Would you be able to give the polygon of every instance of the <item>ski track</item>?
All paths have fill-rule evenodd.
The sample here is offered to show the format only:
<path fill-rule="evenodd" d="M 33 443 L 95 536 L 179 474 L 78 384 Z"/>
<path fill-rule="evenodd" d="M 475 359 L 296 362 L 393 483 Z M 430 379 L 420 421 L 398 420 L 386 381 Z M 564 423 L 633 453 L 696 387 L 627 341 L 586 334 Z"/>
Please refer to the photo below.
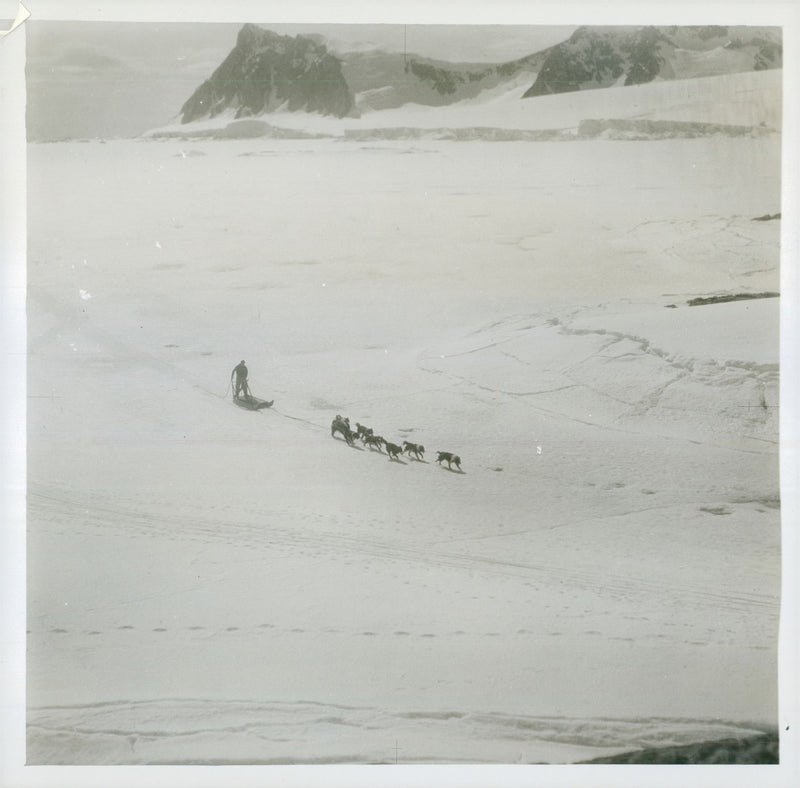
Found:
<path fill-rule="evenodd" d="M 466 465 L 468 474 L 436 477 L 446 487 L 486 483 L 485 492 L 493 492 L 494 479 L 509 483 L 501 496 L 496 533 L 481 519 L 469 521 L 461 536 L 458 526 L 466 513 L 460 507 L 474 504 L 475 497 L 461 498 L 451 491 L 441 494 L 432 484 L 428 503 L 437 513 L 446 513 L 446 529 L 403 528 L 412 515 L 377 508 L 381 504 L 371 499 L 361 520 L 353 499 L 353 512 L 326 513 L 323 488 L 318 491 L 322 504 L 284 498 L 272 505 L 255 485 L 254 496 L 228 508 L 220 498 L 218 505 L 206 506 L 192 496 L 189 484 L 171 494 L 164 486 L 147 489 L 155 478 L 155 472 L 130 480 L 111 476 L 112 486 L 103 487 L 103 477 L 83 489 L 83 478 L 73 475 L 76 487 L 50 479 L 44 474 L 28 480 L 28 544 L 35 544 L 45 567 L 49 560 L 74 583 L 75 595 L 90 602 L 61 609 L 60 590 L 53 584 L 35 601 L 35 614 L 28 612 L 29 661 L 44 676 L 43 689 L 34 686 L 44 699 L 64 696 L 56 685 L 59 656 L 64 656 L 65 675 L 80 675 L 85 657 L 99 661 L 110 657 L 118 650 L 134 655 L 142 646 L 164 656 L 172 643 L 177 660 L 208 639 L 207 653 L 217 653 L 215 648 L 238 648 L 249 653 L 278 636 L 299 649 L 328 642 L 338 653 L 353 654 L 363 650 L 366 661 L 403 644 L 412 644 L 405 655 L 414 655 L 430 645 L 437 649 L 436 658 L 447 659 L 447 649 L 464 642 L 462 653 L 473 647 L 478 659 L 505 647 L 509 653 L 533 654 L 546 640 L 562 635 L 563 649 L 552 652 L 568 660 L 576 651 L 591 658 L 613 652 L 620 659 L 620 669 L 650 669 L 636 661 L 666 654 L 679 662 L 690 651 L 701 652 L 698 670 L 709 670 L 704 660 L 727 655 L 739 671 L 735 679 L 751 680 L 745 673 L 753 665 L 764 674 L 752 680 L 753 686 L 770 688 L 770 659 L 760 653 L 773 648 L 772 630 L 776 627 L 779 597 L 756 583 L 768 578 L 772 588 L 774 545 L 771 536 L 753 537 L 763 515 L 751 515 L 753 505 L 779 509 L 779 501 L 761 497 L 738 478 L 728 483 L 710 472 L 708 489 L 694 490 L 690 501 L 680 493 L 673 479 L 669 504 L 654 504 L 658 497 L 644 499 L 632 494 L 610 505 L 596 497 L 586 497 L 573 509 L 563 501 L 582 485 L 596 485 L 585 478 L 566 476 L 563 492 L 547 499 L 556 509 L 536 521 L 535 490 L 528 499 L 525 485 L 529 470 L 520 466 L 506 476 L 491 476 L 489 470 L 503 470 L 483 464 Z M 255 441 L 282 440 L 281 450 L 303 452 L 314 442 L 301 431 L 327 442 L 329 464 L 344 456 L 352 464 L 346 470 L 359 471 L 365 462 L 374 462 L 371 452 L 334 455 L 344 443 L 330 444 L 330 412 L 347 408 L 377 408 L 385 414 L 405 405 L 404 420 L 420 401 L 427 408 L 438 398 L 453 398 L 453 413 L 466 412 L 484 418 L 487 412 L 469 401 L 485 405 L 490 394 L 494 408 L 509 406 L 509 419 L 500 425 L 512 432 L 517 423 L 512 414 L 525 410 L 524 430 L 546 416 L 556 431 L 563 428 L 584 439 L 589 432 L 569 425 L 582 425 L 591 429 L 594 440 L 608 440 L 610 434 L 634 436 L 648 441 L 681 441 L 713 447 L 719 436 L 711 431 L 689 437 L 674 430 L 662 414 L 672 411 L 692 428 L 702 423 L 703 408 L 691 409 L 691 391 L 680 392 L 680 386 L 717 387 L 777 384 L 779 366 L 738 360 L 722 361 L 672 353 L 641 334 L 603 328 L 603 312 L 627 299 L 575 307 L 575 301 L 549 313 L 516 311 L 528 301 L 513 300 L 509 309 L 495 312 L 504 317 L 488 319 L 489 311 L 481 311 L 472 324 L 461 315 L 453 336 L 444 331 L 439 349 L 422 345 L 431 342 L 431 327 L 416 329 L 407 341 L 405 332 L 396 335 L 406 341 L 400 352 L 413 348 L 398 364 L 406 363 L 400 387 L 387 386 L 370 396 L 361 396 L 364 389 L 340 383 L 338 391 L 327 395 L 337 406 L 323 399 L 325 388 L 313 376 L 314 389 L 294 380 L 279 406 L 260 413 L 255 423 L 266 427 Z M 466 703 L 475 702 L 479 711 L 455 708 L 447 701 L 434 709 L 422 707 L 438 703 L 430 688 L 429 666 L 410 678 L 403 690 L 416 693 L 412 708 L 387 710 L 386 706 L 340 705 L 307 700 L 282 701 L 195 698 L 146 699 L 159 682 L 145 683 L 144 697 L 62 705 L 31 705 L 28 710 L 29 758 L 36 763 L 86 761 L 103 763 L 362 763 L 392 761 L 385 753 L 387 739 L 401 737 L 406 725 L 417 741 L 403 742 L 401 751 L 410 761 L 499 762 L 523 757 L 504 749 L 509 742 L 520 742 L 520 749 L 532 740 L 613 751 L 753 734 L 750 725 L 718 720 L 635 717 L 627 720 L 598 717 L 580 720 L 556 716 L 525 716 L 492 711 L 507 702 L 502 693 L 485 703 L 480 691 L 465 694 Z M 131 291 L 113 288 L 127 282 L 111 264 L 103 261 L 95 281 L 108 287 L 109 302 L 92 315 L 91 304 L 78 301 L 77 279 L 66 270 L 47 271 L 47 253 L 29 278 L 49 283 L 29 286 L 29 304 L 42 313 L 29 323 L 29 353 L 42 380 L 49 361 L 56 360 L 66 372 L 64 386 L 70 386 L 69 374 L 115 373 L 102 382 L 118 385 L 131 370 L 134 384 L 145 382 L 148 391 L 135 392 L 135 385 L 125 388 L 124 401 L 109 403 L 96 435 L 86 432 L 93 445 L 121 444 L 109 423 L 128 439 L 145 424 L 153 429 L 144 437 L 154 445 L 175 440 L 171 433 L 162 439 L 162 430 L 177 411 L 165 412 L 153 395 L 154 382 L 160 391 L 176 392 L 207 404 L 197 408 L 197 414 L 214 415 L 222 407 L 231 407 L 209 382 L 189 369 L 209 369 L 197 363 L 197 355 L 213 355 L 206 347 L 183 355 L 185 363 L 171 359 L 171 352 L 156 356 L 155 345 L 147 345 L 159 336 L 155 331 L 136 333 L 131 315 L 149 297 L 148 287 L 159 286 L 150 270 L 168 271 L 180 266 L 168 262 L 138 270 L 131 275 L 142 276 Z M 337 626 L 328 625 L 312 615 L 302 621 L 283 623 L 277 613 L 274 621 L 249 616 L 226 599 L 226 583 L 237 593 L 234 559 L 242 564 L 253 563 L 246 573 L 265 557 L 279 561 L 297 559 L 297 567 L 314 566 L 323 577 L 336 578 L 339 570 L 350 572 L 357 556 L 368 571 L 359 579 L 380 594 L 380 582 L 388 564 L 394 579 L 407 574 L 412 579 L 418 569 L 430 570 L 444 588 L 450 576 L 467 589 L 473 577 L 515 580 L 507 596 L 527 590 L 523 586 L 545 594 L 538 600 L 542 622 L 564 618 L 564 632 L 508 626 L 513 617 L 499 621 L 495 629 L 484 615 L 497 614 L 485 597 L 474 605 L 487 605 L 472 621 L 461 622 L 463 629 L 423 618 L 418 627 L 406 624 L 361 625 L 358 615 Z M 776 267 L 755 268 L 769 258 L 756 254 L 775 234 L 743 217 L 705 214 L 687 220 L 650 220 L 620 228 L 602 225 L 601 229 L 632 239 L 617 254 L 642 253 L 645 262 L 656 257 L 661 265 L 677 265 L 679 277 L 700 256 L 716 245 L 715 259 L 729 266 L 715 274 L 717 282 L 741 282 L 741 277 L 775 271 Z M 651 544 L 648 529 L 658 528 L 663 523 L 647 514 L 662 513 L 664 521 L 698 514 L 739 516 L 734 545 L 752 544 L 751 563 L 733 562 L 747 573 L 740 584 L 723 575 L 721 551 L 700 554 L 712 556 L 707 580 L 694 564 L 684 577 L 680 566 L 648 575 L 648 568 L 631 560 L 654 544 L 665 544 L 662 532 Z M 76 555 L 110 546 L 122 550 L 127 543 L 138 550 L 152 551 L 163 572 L 178 551 L 192 568 L 180 585 L 163 582 L 164 588 L 154 590 L 145 576 L 126 587 L 115 588 L 118 597 L 110 600 L 82 586 L 76 569 L 42 547 L 54 535 L 53 545 L 70 544 Z M 741 438 L 744 424 L 752 425 L 752 440 L 766 443 L 763 451 L 729 442 L 721 462 L 729 463 L 728 454 L 743 462 L 742 453 L 774 457 L 776 441 L 770 441 L 770 415 L 754 410 L 748 417 L 715 420 L 727 437 Z M 555 224 L 544 218 L 533 234 L 528 223 L 511 225 L 518 230 L 510 239 L 487 239 L 489 243 L 533 257 L 539 245 L 549 254 L 565 248 L 566 240 L 553 239 Z M 537 356 L 525 359 L 526 350 L 536 353 L 536 342 L 542 335 L 564 344 L 570 360 L 544 370 L 550 378 L 542 388 L 524 387 L 524 381 L 535 379 Z M 222 619 L 206 618 L 194 604 L 175 605 L 175 617 L 166 624 L 158 612 L 170 606 L 170 601 L 206 591 L 220 604 Z M 325 272 L 337 286 L 351 281 L 336 266 L 352 260 L 349 256 L 328 259 L 330 270 L 314 268 L 328 252 L 309 250 L 309 259 L 290 265 Z M 470 374 L 470 362 L 487 358 L 486 376 L 499 358 L 511 375 L 512 385 L 490 386 L 482 372 Z M 614 455 L 619 465 L 605 468 L 606 477 L 598 479 L 604 492 L 626 486 L 620 480 L 634 460 L 623 462 L 621 453 Z M 592 555 L 592 539 L 602 539 L 604 527 L 617 537 L 622 534 L 620 563 L 615 563 L 611 548 Z M 206 319 L 205 312 L 187 312 L 186 326 L 153 308 L 152 315 L 165 321 L 157 328 L 187 333 L 189 319 Z M 636 387 L 628 399 L 625 379 L 615 380 L 615 363 L 638 364 Z M 206 285 L 225 289 L 215 277 L 247 268 L 219 265 L 197 271 L 202 283 L 203 275 L 211 276 Z M 83 415 L 76 394 L 68 390 L 73 410 L 56 424 L 70 438 L 69 418 Z M 574 550 L 575 544 L 556 548 L 545 537 L 586 538 L 589 550 Z M 414 472 L 386 467 L 383 477 L 364 477 L 365 489 L 377 480 L 391 486 L 396 475 Z M 543 469 L 542 484 L 549 484 L 568 468 L 564 459 L 556 466 Z M 114 452 L 87 453 L 87 471 L 96 470 Z M 596 420 L 580 417 L 584 405 L 596 403 L 612 413 L 599 415 Z M 629 529 L 634 545 L 625 544 L 629 534 L 620 527 L 630 523 L 616 519 L 642 515 L 640 524 L 648 527 Z M 465 434 L 463 453 L 487 448 L 476 434 Z M 313 346 L 312 365 L 331 348 L 300 340 L 303 349 Z M 47 448 L 47 411 L 37 413 L 42 431 L 42 447 Z M 198 442 L 225 441 L 216 430 L 199 434 Z M 73 446 L 57 433 L 54 452 L 73 451 Z M 520 495 L 508 520 L 502 496 Z M 567 191 L 571 194 L 602 185 L 575 181 Z M 335 292 L 338 297 L 365 292 L 355 274 L 353 289 Z M 109 309 L 112 298 L 120 298 L 121 316 L 118 325 Z M 447 755 L 447 745 L 431 755 L 437 743 L 451 739 L 460 743 Z M 107 238 L 93 249 L 108 253 L 117 241 Z M 442 591 L 428 588 L 419 594 L 426 604 Z M 458 436 L 465 427 L 454 420 L 443 424 Z M 190 677 L 175 686 L 174 692 L 197 686 Z M 712 534 L 724 534 L 717 524 L 737 521 L 737 517 L 717 519 Z M 677 406 L 667 400 L 677 388 L 687 403 L 685 408 L 679 396 Z M 140 689 L 119 685 L 111 688 L 124 696 Z M 508 192 L 528 195 L 529 187 L 509 185 Z M 349 697 L 347 686 L 333 688 L 333 697 Z M 621 641 L 594 651 L 592 644 L 600 640 Z M 663 690 L 654 691 L 657 704 L 646 708 L 663 708 Z M 531 343 L 519 350 L 509 346 L 524 336 Z M 664 304 L 642 304 L 654 317 Z M 246 283 L 229 284 L 230 291 L 260 286 Z M 436 313 L 419 309 L 423 320 L 436 320 Z M 609 676 L 599 671 L 586 677 L 587 682 Z M 80 690 L 89 700 L 98 697 L 91 688 Z M 231 689 L 230 677 L 220 683 L 222 693 Z M 477 668 L 475 685 L 488 677 Z M 491 417 L 480 429 L 497 429 Z M 598 322 L 590 327 L 576 326 L 578 320 Z M 287 366 L 304 361 L 300 356 L 284 361 Z M 330 593 L 330 588 L 311 588 L 312 593 Z M 215 316 L 212 308 L 207 316 L 212 331 Z M 483 517 L 483 510 L 470 511 L 471 518 Z M 770 529 L 779 515 L 769 511 Z M 247 442 L 243 427 L 235 440 Z M 576 599 L 583 614 L 569 608 Z M 636 645 L 636 657 L 627 657 L 628 649 Z M 59 256 L 50 261 L 63 267 L 66 264 Z M 524 390 L 514 390 L 513 382 L 522 381 Z M 558 750 L 549 749 L 547 757 L 558 758 Z M 541 309 L 546 297 L 531 302 Z M 282 425 L 271 435 L 267 425 Z M 374 643 L 374 655 L 362 644 Z M 420 275 L 411 265 L 408 276 Z M 45 323 L 37 335 L 31 328 Z M 494 589 L 484 595 L 495 601 Z M 402 494 L 391 498 L 402 505 Z M 382 343 L 380 334 L 369 342 Z M 485 512 L 493 512 L 490 498 Z M 708 549 L 699 533 L 701 549 Z M 73 692 L 65 697 L 84 699 Z M 78 241 L 76 237 L 71 252 L 76 252 Z M 634 240 L 643 248 L 631 249 Z M 667 243 L 677 235 L 679 243 Z M 524 451 L 532 452 L 529 440 Z M 125 459 L 136 462 L 136 454 Z"/>
<path fill-rule="evenodd" d="M 464 571 L 478 571 L 482 573 L 565 584 L 615 599 L 632 599 L 669 594 L 684 604 L 697 604 L 740 612 L 755 608 L 774 609 L 778 600 L 771 594 L 724 594 L 709 588 L 693 587 L 676 588 L 666 583 L 604 571 L 576 569 L 574 565 L 507 561 L 467 553 L 433 549 L 437 541 L 417 545 L 316 530 L 308 534 L 296 529 L 277 527 L 272 522 L 247 524 L 240 522 L 173 515 L 167 520 L 119 505 L 101 504 L 93 499 L 90 509 L 86 503 L 62 491 L 45 492 L 34 489 L 29 492 L 31 516 L 34 520 L 54 524 L 69 524 L 72 532 L 80 528 L 85 533 L 110 532 L 128 535 L 155 536 L 180 541 L 187 539 L 205 543 L 224 542 L 257 549 L 277 545 L 289 547 L 312 547 L 325 554 L 335 550 L 344 555 L 360 554 L 383 559 Z M 270 521 L 287 517 L 287 512 L 269 512 Z M 185 593 L 190 588 L 168 594 Z"/>

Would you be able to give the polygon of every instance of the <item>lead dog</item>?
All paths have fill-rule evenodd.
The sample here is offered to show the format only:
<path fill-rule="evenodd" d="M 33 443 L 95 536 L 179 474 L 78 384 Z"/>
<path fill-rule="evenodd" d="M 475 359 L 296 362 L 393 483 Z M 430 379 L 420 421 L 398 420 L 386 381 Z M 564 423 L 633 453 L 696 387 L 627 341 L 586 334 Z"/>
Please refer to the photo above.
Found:
<path fill-rule="evenodd" d="M 425 450 L 424 446 L 406 441 L 403 441 L 403 451 L 408 453 L 409 457 L 413 453 L 416 457 L 416 459 L 421 460 Z"/>
<path fill-rule="evenodd" d="M 452 469 L 452 464 L 456 465 L 459 471 L 461 470 L 460 457 L 450 452 L 443 452 L 439 451 L 441 452 L 437 452 L 437 463 L 441 464 L 443 460 L 448 462 L 448 468 Z"/>

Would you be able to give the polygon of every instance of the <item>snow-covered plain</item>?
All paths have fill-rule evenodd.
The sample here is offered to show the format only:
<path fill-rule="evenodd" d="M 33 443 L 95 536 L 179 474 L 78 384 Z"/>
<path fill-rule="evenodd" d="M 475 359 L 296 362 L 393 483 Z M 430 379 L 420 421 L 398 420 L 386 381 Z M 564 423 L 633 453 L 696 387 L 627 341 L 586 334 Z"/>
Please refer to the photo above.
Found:
<path fill-rule="evenodd" d="M 29 147 L 28 360 L 28 763 L 565 763 L 640 747 L 746 735 L 777 725 L 777 649 L 780 573 L 778 446 L 778 297 L 689 307 L 691 297 L 779 290 L 779 221 L 751 221 L 780 211 L 780 135 L 769 137 L 533 143 L 309 140 L 146 140 L 33 145 Z M 399 461 L 330 436 L 330 420 L 339 412 L 393 440 L 425 444 L 425 459 Z M 277 402 L 259 414 L 232 406 L 227 388 L 231 368 L 244 357 L 254 393 Z M 703 80 L 697 106 L 711 106 L 725 78 Z M 440 449 L 461 455 L 463 473 L 435 463 Z M 765 97 L 739 77 L 755 118 Z M 580 119 L 573 107 L 587 94 L 562 96 L 562 115 Z M 616 104 L 647 95 L 644 87 L 613 93 Z M 767 101 L 769 126 L 780 109 Z M 558 96 L 542 103 L 558 115 Z"/>

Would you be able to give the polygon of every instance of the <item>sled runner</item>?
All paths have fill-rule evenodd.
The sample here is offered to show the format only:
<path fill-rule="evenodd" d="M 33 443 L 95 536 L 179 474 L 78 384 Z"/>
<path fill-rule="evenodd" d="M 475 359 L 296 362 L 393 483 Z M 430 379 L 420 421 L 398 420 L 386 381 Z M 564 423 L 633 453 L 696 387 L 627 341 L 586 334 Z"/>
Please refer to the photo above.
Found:
<path fill-rule="evenodd" d="M 274 401 L 266 401 L 248 394 L 243 397 L 234 397 L 233 402 L 240 407 L 251 410 L 258 410 L 268 408 L 273 405 Z"/>

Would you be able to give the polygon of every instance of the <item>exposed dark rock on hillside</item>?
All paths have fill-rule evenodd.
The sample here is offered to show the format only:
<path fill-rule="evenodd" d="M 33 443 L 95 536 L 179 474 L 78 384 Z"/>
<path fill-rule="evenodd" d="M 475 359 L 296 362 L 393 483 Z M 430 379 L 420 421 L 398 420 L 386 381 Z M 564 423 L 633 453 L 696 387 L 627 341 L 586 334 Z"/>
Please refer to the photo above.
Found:
<path fill-rule="evenodd" d="M 279 110 L 314 112 L 337 117 L 357 116 L 359 112 L 395 108 L 408 103 L 438 106 L 473 98 L 489 90 L 522 92 L 530 80 L 535 80 L 523 97 L 614 86 L 637 85 L 660 79 L 671 80 L 782 67 L 782 40 L 779 28 L 733 27 L 581 27 L 560 44 L 514 60 L 498 63 L 450 63 L 412 54 L 374 50 L 332 54 L 321 35 L 283 36 L 249 23 L 240 30 L 235 47 L 207 81 L 198 88 L 180 110 L 183 123 L 231 112 L 236 119 L 251 118 Z"/>
<path fill-rule="evenodd" d="M 728 739 L 689 745 L 646 749 L 581 762 L 587 764 L 660 764 L 664 765 L 691 764 L 695 765 L 706 764 L 779 764 L 779 739 L 777 733 L 770 733 L 762 736 L 740 739 Z"/>
<path fill-rule="evenodd" d="M 533 79 L 548 53 L 545 51 L 502 63 L 453 63 L 422 57 L 418 55 L 378 51 L 349 53 L 342 55 L 344 76 L 356 96 L 357 106 L 364 109 L 385 109 L 412 103 L 434 106 L 444 105 L 474 97 L 486 90 L 508 82 L 523 73 Z"/>
<path fill-rule="evenodd" d="M 617 85 L 643 84 L 658 78 L 673 79 L 782 67 L 782 45 L 780 29 L 763 28 L 706 26 L 702 27 L 664 27 L 623 28 L 615 27 L 581 27 L 566 41 L 551 48 L 534 83 L 524 94 L 523 98 Z"/>
<path fill-rule="evenodd" d="M 323 44 L 304 36 L 282 36 L 248 23 L 240 31 L 234 48 L 209 79 L 200 86 L 183 106 L 181 112 L 183 124 L 205 117 L 213 117 L 228 109 L 234 109 L 236 118 L 253 116 L 280 108 L 344 117 L 354 112 L 353 96 L 343 76 L 340 61 L 328 52 Z"/>

